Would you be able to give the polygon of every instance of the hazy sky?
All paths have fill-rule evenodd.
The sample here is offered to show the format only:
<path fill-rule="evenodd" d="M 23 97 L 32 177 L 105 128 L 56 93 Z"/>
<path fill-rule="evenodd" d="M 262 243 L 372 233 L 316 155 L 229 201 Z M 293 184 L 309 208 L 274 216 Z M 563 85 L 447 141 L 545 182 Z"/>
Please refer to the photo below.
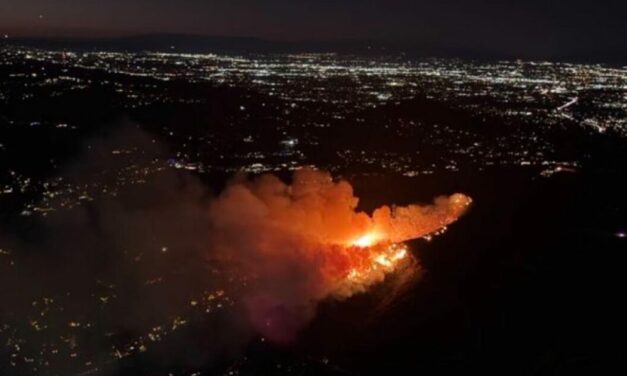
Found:
<path fill-rule="evenodd" d="M 483 0 L 175 0 L 0 0 L 0 32 L 12 35 L 56 35 L 91 36 L 166 32 L 220 35 L 252 36 L 270 39 L 309 40 L 359 38 L 379 39 L 431 45 L 508 53 L 513 52 L 547 54 L 554 52 L 623 51 L 627 45 L 627 0 L 582 1 L 518 0 L 507 1 Z"/>

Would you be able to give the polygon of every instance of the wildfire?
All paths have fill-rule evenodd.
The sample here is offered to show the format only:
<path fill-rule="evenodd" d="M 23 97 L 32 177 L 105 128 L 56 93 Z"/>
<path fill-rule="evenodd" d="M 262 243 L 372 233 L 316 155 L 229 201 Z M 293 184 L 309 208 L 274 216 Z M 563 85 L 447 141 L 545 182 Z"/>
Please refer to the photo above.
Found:
<path fill-rule="evenodd" d="M 438 234 L 454 222 L 466 211 L 473 200 L 462 194 L 438 197 L 430 205 L 382 206 L 370 213 L 357 210 L 359 200 L 354 194 L 352 186 L 346 181 L 333 179 L 329 173 L 306 168 L 296 171 L 289 185 L 272 175 L 264 175 L 252 180 L 237 179 L 218 197 L 212 201 L 209 214 L 212 222 L 212 250 L 242 275 L 253 276 L 255 282 L 247 285 L 246 299 L 251 323 L 264 336 L 278 341 L 290 339 L 298 328 L 312 316 L 317 303 L 329 297 L 343 299 L 364 292 L 390 275 L 414 263 L 405 241 Z"/>
<path fill-rule="evenodd" d="M 386 274 L 393 272 L 409 255 L 407 246 L 402 243 L 383 243 L 384 236 L 381 233 L 371 232 L 365 234 L 358 238 L 348 245 L 348 253 L 355 257 L 349 257 L 351 266 L 353 263 L 357 266 L 352 266 L 346 277 L 348 280 L 360 283 L 363 283 L 370 279 L 373 274 L 379 274 L 382 272 Z M 367 254 L 366 262 L 358 262 L 357 260 L 364 261 L 363 254 Z"/>
<path fill-rule="evenodd" d="M 400 243 L 401 244 L 391 244 L 373 247 L 370 251 L 369 262 L 364 265 L 360 268 L 361 270 L 354 268 L 349 275 L 364 275 L 373 272 L 383 271 L 387 274 L 393 272 L 403 261 L 409 257 L 408 247 L 404 244 Z"/>
<path fill-rule="evenodd" d="M 371 286 L 383 281 L 389 275 L 394 273 L 405 266 L 411 264 L 411 255 L 406 244 L 377 241 L 385 237 L 370 235 L 365 235 L 348 245 L 339 247 L 331 247 L 328 259 L 330 265 L 326 266 L 327 271 L 325 279 L 336 282 L 329 284 L 330 289 L 329 294 L 340 299 L 349 297 L 357 293 L 364 292 Z"/>

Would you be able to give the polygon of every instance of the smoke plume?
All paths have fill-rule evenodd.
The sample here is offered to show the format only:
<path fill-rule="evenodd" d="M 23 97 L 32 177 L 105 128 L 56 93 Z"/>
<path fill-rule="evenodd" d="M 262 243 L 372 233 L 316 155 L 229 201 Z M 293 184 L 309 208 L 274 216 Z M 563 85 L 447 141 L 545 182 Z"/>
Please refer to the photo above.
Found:
<path fill-rule="evenodd" d="M 469 205 L 470 199 L 462 195 L 437 198 L 432 206 L 381 207 L 370 214 L 357 211 L 359 201 L 348 181 L 334 181 L 329 173 L 308 169 L 297 170 L 289 184 L 270 174 L 250 180 L 239 175 L 216 197 L 202 180 L 188 171 L 173 169 L 163 162 L 170 154 L 150 135 L 128 125 L 106 136 L 87 140 L 83 154 L 66 165 L 51 191 L 34 206 L 52 208 L 45 216 L 30 217 L 0 234 L 0 336 L 7 345 L 0 348 L 0 365 L 4 358 L 14 363 L 15 374 L 32 374 L 33 367 L 50 367 L 64 374 L 93 373 L 118 374 L 117 366 L 141 357 L 147 363 L 170 365 L 203 366 L 238 353 L 255 333 L 275 342 L 289 342 L 313 317 L 318 303 L 326 299 L 344 299 L 365 291 L 391 274 L 409 270 L 415 263 L 403 241 L 435 233 L 457 219 Z"/>
<path fill-rule="evenodd" d="M 328 173 L 306 168 L 295 172 L 290 186 L 273 175 L 264 175 L 253 180 L 239 179 L 230 184 L 223 193 L 210 204 L 209 215 L 212 226 L 210 239 L 212 256 L 237 271 L 237 275 L 246 276 L 242 282 L 245 302 L 251 323 L 258 332 L 274 341 L 288 341 L 296 330 L 312 316 L 317 303 L 328 297 L 345 298 L 363 291 L 371 285 L 384 279 L 385 275 L 394 271 L 408 255 L 405 246 L 397 243 L 428 235 L 444 228 L 461 216 L 471 202 L 470 198 L 461 194 L 437 198 L 433 205 L 397 207 L 382 206 L 371 215 L 356 211 L 359 201 L 348 182 L 342 180 L 335 182 Z"/>

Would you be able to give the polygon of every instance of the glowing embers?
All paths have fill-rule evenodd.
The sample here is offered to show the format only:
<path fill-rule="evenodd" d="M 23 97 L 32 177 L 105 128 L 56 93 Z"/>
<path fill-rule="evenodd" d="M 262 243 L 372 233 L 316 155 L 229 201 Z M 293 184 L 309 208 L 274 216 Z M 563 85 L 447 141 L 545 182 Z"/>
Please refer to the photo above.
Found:
<path fill-rule="evenodd" d="M 332 288 L 331 295 L 337 298 L 347 298 L 357 293 L 364 292 L 371 286 L 384 280 L 386 276 L 394 273 L 408 265 L 412 264 L 412 257 L 405 243 L 378 243 L 372 246 L 366 247 L 355 245 L 334 248 L 334 253 L 330 256 L 335 260 L 327 271 L 335 281 Z"/>

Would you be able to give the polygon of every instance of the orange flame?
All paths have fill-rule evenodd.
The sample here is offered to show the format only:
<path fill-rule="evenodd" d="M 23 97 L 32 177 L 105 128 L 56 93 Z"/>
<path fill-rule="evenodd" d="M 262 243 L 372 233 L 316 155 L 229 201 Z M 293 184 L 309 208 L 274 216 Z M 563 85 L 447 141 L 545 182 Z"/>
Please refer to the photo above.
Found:
<path fill-rule="evenodd" d="M 376 244 L 381 238 L 382 237 L 378 234 L 373 232 L 372 233 L 368 233 L 356 239 L 352 244 L 352 245 L 363 248 L 368 247 L 370 247 Z"/>
<path fill-rule="evenodd" d="M 377 232 L 369 232 L 353 240 L 348 246 L 348 254 L 354 257 L 349 257 L 351 266 L 348 272 L 345 276 L 346 281 L 340 281 L 344 283 L 362 285 L 366 286 L 377 281 L 386 274 L 393 273 L 409 256 L 408 247 L 402 243 L 382 243 L 386 237 L 382 234 Z M 354 262 L 360 259 L 365 260 L 365 262 Z M 365 258 L 361 254 L 366 254 Z"/>

